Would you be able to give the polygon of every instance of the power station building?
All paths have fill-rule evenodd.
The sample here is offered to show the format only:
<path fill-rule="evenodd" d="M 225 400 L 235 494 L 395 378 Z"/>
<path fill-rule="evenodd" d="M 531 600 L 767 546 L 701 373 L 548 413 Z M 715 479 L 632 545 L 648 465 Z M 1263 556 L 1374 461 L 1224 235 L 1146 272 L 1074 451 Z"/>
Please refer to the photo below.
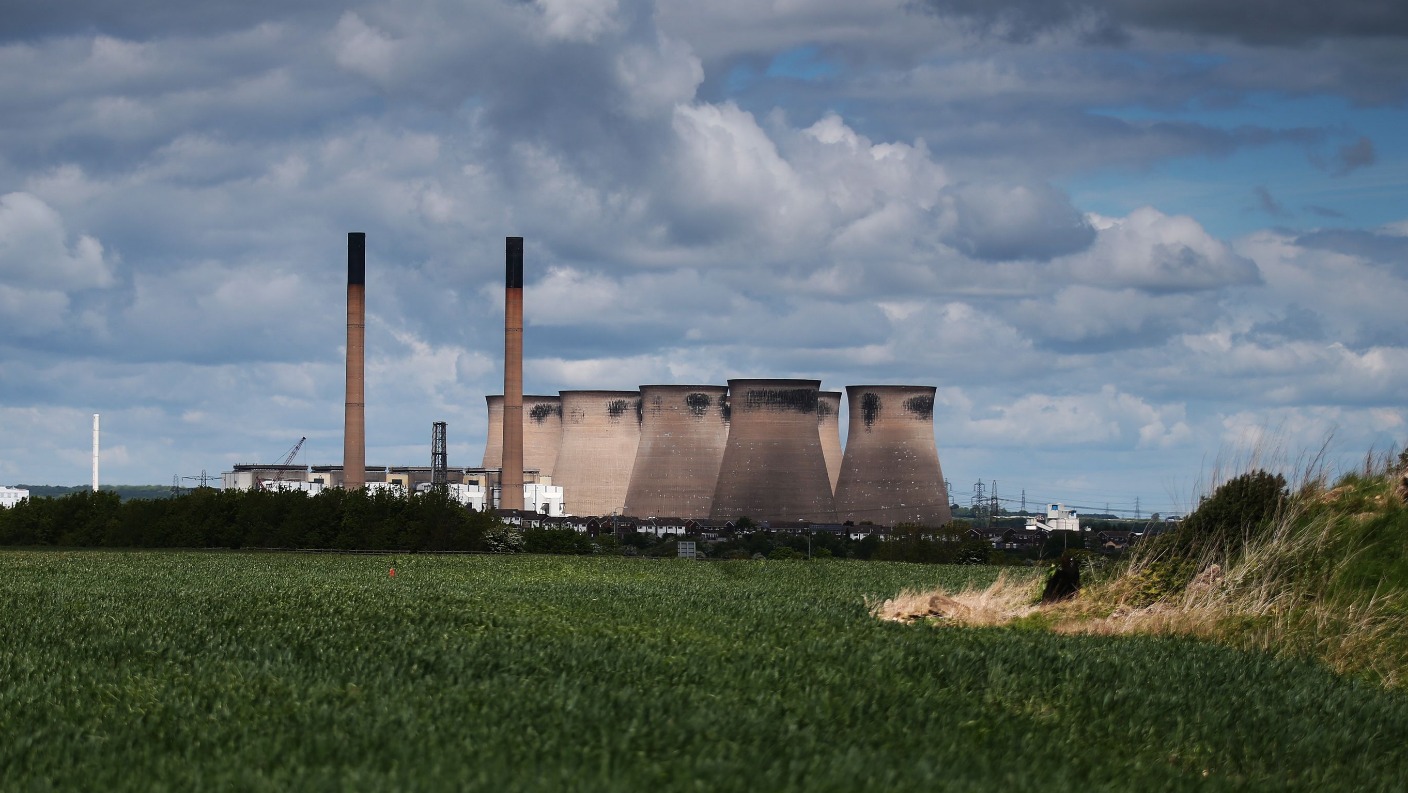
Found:
<path fill-rule="evenodd" d="M 342 465 L 315 466 L 240 464 L 221 476 L 224 488 L 316 492 L 328 487 L 414 494 L 443 483 L 453 498 L 471 508 L 528 511 L 550 516 L 619 516 L 676 520 L 796 522 L 913 523 L 936 526 L 952 520 L 934 436 L 932 386 L 849 386 L 845 397 L 849 416 L 846 444 L 841 443 L 842 392 L 820 390 L 820 381 L 805 379 L 732 379 L 725 385 L 642 385 L 638 391 L 568 390 L 555 395 L 523 395 L 523 237 L 505 237 L 504 393 L 486 396 L 488 434 L 479 468 L 447 469 L 443 421 L 432 441 L 432 466 L 366 466 L 365 387 L 366 237 L 354 231 L 347 235 L 346 369 Z M 0 505 L 18 501 L 14 488 L 0 489 Z"/>

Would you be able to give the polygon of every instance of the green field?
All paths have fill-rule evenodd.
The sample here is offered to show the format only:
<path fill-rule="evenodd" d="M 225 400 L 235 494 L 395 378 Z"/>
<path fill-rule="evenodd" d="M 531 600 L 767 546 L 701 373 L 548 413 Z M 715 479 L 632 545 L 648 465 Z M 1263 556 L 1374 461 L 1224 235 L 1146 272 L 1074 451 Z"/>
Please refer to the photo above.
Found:
<path fill-rule="evenodd" d="M 931 790 L 1402 789 L 1408 779 L 1408 695 L 1330 674 L 1317 665 L 1175 639 L 1056 636 L 1037 630 L 943 629 L 874 621 L 865 602 L 909 588 L 990 581 L 994 569 L 846 562 L 695 562 L 610 558 L 443 556 L 349 556 L 239 553 L 2 551 L 0 555 L 0 790 L 455 790 Z"/>

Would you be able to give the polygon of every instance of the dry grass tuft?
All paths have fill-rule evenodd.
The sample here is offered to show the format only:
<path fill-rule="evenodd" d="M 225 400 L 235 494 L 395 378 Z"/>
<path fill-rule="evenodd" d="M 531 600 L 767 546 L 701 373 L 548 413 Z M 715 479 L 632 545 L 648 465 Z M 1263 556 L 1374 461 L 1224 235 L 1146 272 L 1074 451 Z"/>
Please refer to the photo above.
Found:
<path fill-rule="evenodd" d="M 1001 625 L 1031 615 L 1040 609 L 1033 604 L 1035 592 L 1031 583 L 1017 584 L 1010 582 L 1004 570 L 991 585 L 981 589 L 970 586 L 956 593 L 949 593 L 941 589 L 924 592 L 904 591 L 894 598 L 872 605 L 871 613 L 879 619 L 902 622 L 911 622 L 923 620 L 942 621 L 965 626 L 988 626 Z"/>

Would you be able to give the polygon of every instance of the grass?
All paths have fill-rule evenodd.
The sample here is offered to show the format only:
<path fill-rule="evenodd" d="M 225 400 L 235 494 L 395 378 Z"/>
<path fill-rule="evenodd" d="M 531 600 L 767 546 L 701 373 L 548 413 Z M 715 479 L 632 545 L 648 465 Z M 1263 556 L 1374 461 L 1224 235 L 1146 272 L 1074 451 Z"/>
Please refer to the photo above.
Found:
<path fill-rule="evenodd" d="M 868 605 L 907 589 L 982 587 L 996 579 L 994 569 L 843 562 L 691 562 L 563 557 L 368 557 L 229 553 L 4 551 L 0 564 L 0 790 L 235 790 L 754 790 L 1390 789 L 1408 777 L 1408 697 L 1335 675 L 1316 664 L 1174 638 L 1065 636 L 1039 630 L 920 631 L 871 618 Z"/>
<path fill-rule="evenodd" d="M 1042 626 L 1061 633 L 1120 635 L 1181 635 L 1219 642 L 1237 648 L 1319 660 L 1337 673 L 1357 676 L 1396 690 L 1408 685 L 1408 505 L 1404 461 L 1344 475 L 1332 484 L 1322 475 L 1303 476 L 1295 492 L 1261 526 L 1206 525 L 1199 531 L 1146 543 L 1125 562 L 1094 576 L 1076 600 L 1037 607 L 1035 588 L 998 584 L 957 591 L 947 588 L 907 592 L 876 607 L 876 616 L 903 621 L 938 616 L 944 624 Z M 1230 544 L 1209 543 L 1200 551 L 1186 551 L 1194 537 L 1239 535 L 1246 534 Z"/>

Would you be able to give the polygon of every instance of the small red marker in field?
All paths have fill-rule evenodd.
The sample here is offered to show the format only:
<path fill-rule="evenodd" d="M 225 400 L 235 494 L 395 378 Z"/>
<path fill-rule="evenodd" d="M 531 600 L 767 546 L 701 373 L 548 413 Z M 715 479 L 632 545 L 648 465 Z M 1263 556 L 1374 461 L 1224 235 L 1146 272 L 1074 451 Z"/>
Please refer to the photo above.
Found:
<path fill-rule="evenodd" d="M 389 573 L 389 577 L 390 577 L 394 578 L 396 574 L 394 567 L 391 567 Z"/>

